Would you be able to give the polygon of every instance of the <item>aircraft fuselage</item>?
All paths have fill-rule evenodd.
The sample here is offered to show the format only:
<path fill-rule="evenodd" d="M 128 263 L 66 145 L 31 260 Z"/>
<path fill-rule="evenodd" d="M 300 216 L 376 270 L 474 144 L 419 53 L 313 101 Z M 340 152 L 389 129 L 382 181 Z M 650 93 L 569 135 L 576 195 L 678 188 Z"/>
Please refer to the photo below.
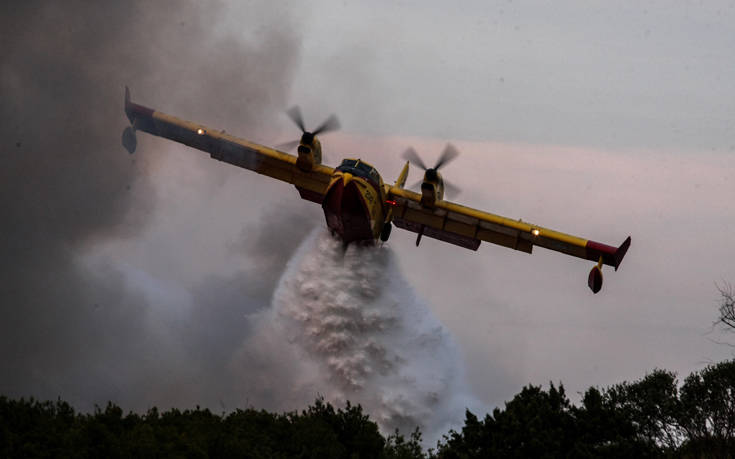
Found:
<path fill-rule="evenodd" d="M 375 241 L 379 236 L 384 223 L 385 209 L 383 185 L 382 179 L 372 166 L 359 160 L 352 160 L 346 159 L 335 171 L 323 200 L 322 205 L 328 227 L 346 243 L 357 241 Z"/>

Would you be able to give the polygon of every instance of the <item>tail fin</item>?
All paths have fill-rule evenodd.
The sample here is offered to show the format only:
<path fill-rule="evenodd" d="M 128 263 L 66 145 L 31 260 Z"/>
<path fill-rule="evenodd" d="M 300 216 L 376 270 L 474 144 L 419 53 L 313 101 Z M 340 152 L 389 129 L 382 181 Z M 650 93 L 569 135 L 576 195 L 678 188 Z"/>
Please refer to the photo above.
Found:
<path fill-rule="evenodd" d="M 131 98 L 129 89 L 127 85 L 125 87 L 125 105 L 124 103 L 125 112 L 131 124 L 134 122 L 134 117 L 132 116 L 131 109 Z"/>
<path fill-rule="evenodd" d="M 621 263 L 623 258 L 627 252 L 630 246 L 631 242 L 631 237 L 629 236 L 621 245 L 616 251 L 614 255 L 613 254 L 615 264 L 614 265 L 616 271 Z"/>
<path fill-rule="evenodd" d="M 122 144 L 129 153 L 131 154 L 135 152 L 137 145 L 137 141 L 134 126 L 129 126 L 124 129 L 122 136 Z M 125 111 L 131 123 L 134 123 L 134 118 L 131 112 L 131 108 L 130 93 L 129 89 L 126 85 L 125 90 Z"/>
<path fill-rule="evenodd" d="M 395 186 L 399 188 L 403 188 L 405 184 L 407 178 L 409 167 L 409 162 L 406 162 L 406 163 L 401 172 L 398 178 L 395 183 Z"/>

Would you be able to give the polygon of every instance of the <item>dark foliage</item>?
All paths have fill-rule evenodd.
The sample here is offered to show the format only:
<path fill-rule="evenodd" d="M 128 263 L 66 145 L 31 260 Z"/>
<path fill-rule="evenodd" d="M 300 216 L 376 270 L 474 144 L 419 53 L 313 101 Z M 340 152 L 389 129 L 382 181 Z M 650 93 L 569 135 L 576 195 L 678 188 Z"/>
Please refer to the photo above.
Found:
<path fill-rule="evenodd" d="M 708 457 L 731 458 L 735 457 L 735 360 L 709 366 L 700 372 L 696 372 L 687 377 L 681 389 L 680 399 L 681 409 L 680 424 L 685 440 L 681 450 L 690 457 Z"/>
<path fill-rule="evenodd" d="M 505 410 L 496 409 L 482 421 L 469 411 L 466 412 L 465 425 L 460 433 L 451 432 L 445 445 L 439 447 L 438 456 L 444 458 L 483 457 L 558 457 L 569 451 L 575 435 L 570 403 L 565 394 L 562 385 L 557 390 L 552 383 L 548 392 L 544 391 L 539 387 L 527 386 L 507 404 Z"/>
<path fill-rule="evenodd" d="M 579 406 L 571 405 L 562 385 L 550 384 L 548 390 L 532 385 L 526 387 L 502 408 L 497 408 L 481 420 L 468 410 L 461 431 L 450 431 L 438 445 L 436 451 L 422 452 L 420 431 L 416 430 L 407 439 L 397 432 L 385 438 L 361 407 L 349 404 L 343 409 L 337 409 L 320 399 L 304 411 L 281 414 L 249 409 L 218 415 L 206 409 L 158 411 L 155 407 L 142 415 L 124 412 L 112 403 L 89 414 L 78 413 L 64 401 L 48 402 L 0 397 L 0 458 L 79 457 L 127 458 L 132 457 L 323 458 L 504 458 L 547 457 L 598 458 L 639 457 L 735 458 L 735 360 L 719 363 L 689 375 L 680 387 L 672 372 L 656 370 L 637 381 L 618 384 L 603 390 L 592 387 L 586 391 Z"/>
<path fill-rule="evenodd" d="M 452 430 L 438 446 L 433 456 L 439 458 L 463 458 L 496 457 L 500 458 L 545 457 L 615 458 L 622 457 L 658 457 L 735 458 L 735 359 L 710 366 L 687 377 L 679 391 L 675 375 L 669 371 L 657 370 L 632 383 L 624 382 L 601 391 L 593 387 L 587 390 L 579 407 L 571 405 L 561 385 L 557 389 L 552 383 L 547 391 L 535 386 L 526 387 L 501 409 L 497 408 L 482 421 L 467 410 L 464 428 L 458 432 Z"/>
<path fill-rule="evenodd" d="M 205 409 L 180 411 L 175 409 L 162 413 L 154 408 L 142 416 L 132 413 L 125 415 L 119 407 L 109 404 L 104 410 L 98 409 L 92 414 L 78 414 L 65 402 L 40 402 L 33 400 L 11 400 L 0 396 L 0 457 L 100 457 L 111 458 L 182 457 L 272 458 L 287 457 L 314 458 L 423 458 L 418 433 L 407 440 L 397 434 L 384 439 L 379 432 L 376 424 L 368 419 L 360 406 L 347 405 L 345 409 L 335 409 L 320 399 L 302 413 L 275 414 L 252 409 L 238 410 L 228 415 L 216 415 Z"/>

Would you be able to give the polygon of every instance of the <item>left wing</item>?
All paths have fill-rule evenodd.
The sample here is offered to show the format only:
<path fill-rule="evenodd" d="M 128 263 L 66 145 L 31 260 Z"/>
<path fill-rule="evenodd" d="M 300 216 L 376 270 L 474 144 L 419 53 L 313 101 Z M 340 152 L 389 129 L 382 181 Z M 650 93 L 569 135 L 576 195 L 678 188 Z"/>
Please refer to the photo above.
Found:
<path fill-rule="evenodd" d="M 397 186 L 389 186 L 387 192 L 389 202 L 395 203 L 392 211 L 393 221 L 397 227 L 411 231 L 447 242 L 476 251 L 482 240 L 531 254 L 533 247 L 538 246 L 596 262 L 598 271 L 603 264 L 612 266 L 617 270 L 630 245 L 630 236 L 617 248 L 593 241 L 570 235 L 519 220 L 515 220 L 471 208 L 444 200 L 436 201 L 433 207 L 421 206 L 421 195 Z M 590 273 L 590 287 L 592 288 L 592 279 L 593 273 Z"/>
<path fill-rule="evenodd" d="M 315 164 L 311 170 L 305 171 L 296 166 L 297 157 L 274 149 L 257 144 L 193 122 L 183 120 L 132 102 L 126 86 L 125 103 L 125 111 L 132 125 L 123 132 L 123 145 L 132 153 L 136 146 L 135 131 L 140 130 L 156 136 L 164 137 L 209 153 L 212 158 L 238 166 L 295 185 L 304 199 L 320 203 L 334 171 L 331 167 Z"/>

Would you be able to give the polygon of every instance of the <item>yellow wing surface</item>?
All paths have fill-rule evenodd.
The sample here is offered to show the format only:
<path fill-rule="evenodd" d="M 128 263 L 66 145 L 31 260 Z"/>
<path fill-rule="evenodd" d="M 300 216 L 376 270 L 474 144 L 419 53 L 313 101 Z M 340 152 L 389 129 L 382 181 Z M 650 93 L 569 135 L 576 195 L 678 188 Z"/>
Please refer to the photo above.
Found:
<path fill-rule="evenodd" d="M 441 200 L 435 202 L 433 207 L 422 207 L 420 194 L 395 186 L 389 186 L 387 192 L 389 202 L 393 205 L 393 223 L 398 227 L 473 250 L 477 250 L 482 240 L 488 242 L 532 254 L 533 247 L 538 246 L 581 258 L 612 266 L 617 270 L 630 244 L 629 236 L 620 247 L 613 247 L 518 220 L 514 220 L 447 201 Z"/>
<path fill-rule="evenodd" d="M 386 204 L 392 208 L 385 214 L 385 222 L 393 222 L 397 227 L 418 233 L 417 245 L 423 235 L 473 250 L 478 250 L 481 240 L 528 253 L 537 246 L 596 262 L 589 275 L 588 283 L 594 294 L 600 290 L 602 283 L 601 268 L 603 264 L 612 266 L 617 270 L 631 243 L 629 236 L 618 248 L 563 233 L 519 220 L 511 219 L 439 199 L 428 205 L 421 205 L 422 195 L 403 188 L 408 168 L 408 163 L 394 186 L 384 185 Z M 188 121 L 131 102 L 129 92 L 126 87 L 125 111 L 132 125 L 123 132 L 123 144 L 132 154 L 137 144 L 135 133 L 138 129 L 209 153 L 211 157 L 294 185 L 298 190 L 302 198 L 321 204 L 335 172 L 333 168 L 315 163 L 313 155 L 305 164 L 299 164 L 299 157 L 264 146 Z M 375 237 L 381 236 L 379 230 Z"/>
<path fill-rule="evenodd" d="M 130 152 L 134 151 L 136 142 L 134 134 L 137 129 L 158 136 L 170 139 L 183 144 L 209 153 L 212 158 L 247 169 L 295 185 L 304 199 L 320 203 L 334 171 L 331 167 L 315 164 L 311 170 L 305 171 L 296 166 L 297 157 L 277 150 L 254 143 L 199 124 L 184 120 L 131 102 L 128 89 L 126 87 L 125 111 L 132 125 L 132 131 L 124 133 L 123 142 Z M 127 140 L 124 135 L 130 136 Z"/>

